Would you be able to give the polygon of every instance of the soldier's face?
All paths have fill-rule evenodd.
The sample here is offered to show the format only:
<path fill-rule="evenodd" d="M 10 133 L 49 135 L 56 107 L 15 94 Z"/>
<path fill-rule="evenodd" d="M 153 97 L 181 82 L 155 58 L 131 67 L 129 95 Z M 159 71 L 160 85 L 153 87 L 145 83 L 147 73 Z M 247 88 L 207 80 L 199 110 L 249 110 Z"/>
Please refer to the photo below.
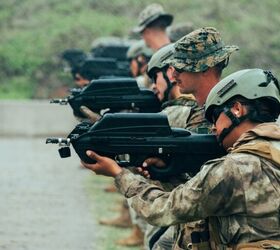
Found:
<path fill-rule="evenodd" d="M 77 85 L 77 86 L 82 88 L 89 84 L 90 82 L 90 81 L 84 78 L 79 74 L 77 73 L 75 76 L 75 81 Z"/>
<path fill-rule="evenodd" d="M 192 94 L 196 92 L 198 81 L 200 81 L 199 73 L 185 72 L 184 71 L 182 72 L 175 69 L 173 73 L 173 77 L 175 80 L 177 84 L 180 89 L 180 92 L 183 94 Z"/>
<path fill-rule="evenodd" d="M 162 72 L 157 72 L 156 74 L 155 83 L 153 83 L 152 88 L 155 94 L 159 100 L 160 101 L 162 101 L 164 98 L 164 93 L 167 88 L 167 84 L 163 76 Z"/>
<path fill-rule="evenodd" d="M 173 75 L 174 75 L 175 68 L 173 66 L 169 66 L 166 73 L 168 78 L 169 78 L 169 79 L 171 83 L 175 83 L 176 81 L 176 80 Z"/>
<path fill-rule="evenodd" d="M 222 112 L 217 118 L 217 119 L 213 125 L 212 131 L 216 134 L 216 135 L 218 139 L 224 129 L 229 128 L 232 123 L 230 119 Z M 225 149 L 226 149 L 233 145 L 231 133 L 229 134 L 228 134 L 222 142 L 222 144 Z"/>
<path fill-rule="evenodd" d="M 136 60 L 137 59 L 132 59 L 130 65 L 130 67 L 131 73 L 133 77 L 137 77 L 138 75 L 139 70 L 138 68 L 138 64 Z"/>
<path fill-rule="evenodd" d="M 154 50 L 155 50 L 159 49 L 155 46 L 154 41 L 155 40 L 153 30 L 149 28 L 145 28 L 141 34 L 142 39 L 143 39 L 148 47 Z"/>
<path fill-rule="evenodd" d="M 216 135 L 218 139 L 219 137 L 223 131 L 225 129 L 229 128 L 232 124 L 232 122 L 230 118 L 223 112 L 222 112 L 212 120 L 214 124 L 213 127 L 213 131 Z M 240 136 L 247 128 L 242 125 L 245 123 L 240 123 L 240 125 L 238 125 L 231 130 L 225 137 L 222 142 L 223 147 L 226 149 L 232 146 Z M 247 108 L 237 101 L 230 109 L 233 116 L 234 116 L 238 118 L 246 114 L 247 114 Z"/>

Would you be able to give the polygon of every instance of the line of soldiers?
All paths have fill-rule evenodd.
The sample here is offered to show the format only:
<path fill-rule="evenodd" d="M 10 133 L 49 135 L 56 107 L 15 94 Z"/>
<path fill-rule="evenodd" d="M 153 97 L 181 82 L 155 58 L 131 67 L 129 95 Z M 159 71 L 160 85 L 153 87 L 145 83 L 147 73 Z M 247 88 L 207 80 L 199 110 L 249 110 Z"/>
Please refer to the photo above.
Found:
<path fill-rule="evenodd" d="M 173 16 L 165 12 L 159 4 L 151 4 L 140 13 L 138 26 L 133 30 L 140 33 L 145 43 L 142 41 L 131 47 L 127 54 L 130 61 L 131 71 L 141 87 L 151 87 L 162 104 L 162 112 L 166 114 L 171 126 L 185 128 L 195 133 L 215 133 L 219 142 L 228 152 L 227 156 L 206 162 L 197 175 L 191 177 L 187 174 L 173 178 L 165 182 L 151 181 L 147 167 L 154 165 L 164 168 L 167 164 L 164 160 L 152 157 L 145 160 L 142 165 L 134 169 L 139 173 L 121 168 L 114 160 L 99 155 L 92 151 L 87 152 L 88 156 L 98 162 L 94 164 L 81 163 L 87 168 L 99 174 L 115 177 L 116 186 L 126 199 L 133 225 L 133 232 L 130 238 L 118 242 L 123 245 L 136 245 L 144 243 L 145 249 L 280 249 L 280 128 L 276 121 L 280 112 L 280 85 L 275 76 L 269 71 L 258 69 L 247 69 L 238 71 L 221 80 L 222 71 L 228 66 L 230 55 L 239 49 L 234 45 L 225 45 L 218 30 L 212 27 L 199 28 L 186 34 L 172 43 L 165 29 L 172 23 Z M 103 224 L 114 225 L 113 221 L 103 221 Z M 149 49 L 142 45 L 147 45 Z"/>

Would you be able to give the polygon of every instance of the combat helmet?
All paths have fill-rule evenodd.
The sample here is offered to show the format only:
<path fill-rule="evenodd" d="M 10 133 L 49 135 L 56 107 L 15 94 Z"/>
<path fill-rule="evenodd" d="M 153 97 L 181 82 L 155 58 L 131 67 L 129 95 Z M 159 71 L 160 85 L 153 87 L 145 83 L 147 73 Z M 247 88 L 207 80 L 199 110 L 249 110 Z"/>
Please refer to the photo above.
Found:
<path fill-rule="evenodd" d="M 110 36 L 106 37 L 100 37 L 94 40 L 91 45 L 91 53 L 93 57 L 105 57 L 114 58 L 118 61 L 125 61 L 127 60 L 126 55 L 128 49 L 132 43 L 132 41 L 127 39 L 122 38 L 113 36 Z"/>
<path fill-rule="evenodd" d="M 147 73 L 150 78 L 153 78 L 153 75 L 158 71 L 160 71 L 167 66 L 168 66 L 167 60 L 173 55 L 174 51 L 174 43 L 172 43 L 164 46 L 154 53 L 149 62 L 148 65 Z"/>
<path fill-rule="evenodd" d="M 149 60 L 153 54 L 153 50 L 148 47 L 147 46 L 143 40 L 141 40 L 132 44 L 129 48 L 126 55 L 129 60 L 136 58 L 141 55 L 142 55 Z"/>
<path fill-rule="evenodd" d="M 168 26 L 167 32 L 169 37 L 172 43 L 177 41 L 184 36 L 188 34 L 194 30 L 194 26 L 193 23 L 189 22 L 185 22 L 183 23 L 178 23 L 173 25 L 169 27 Z"/>
<path fill-rule="evenodd" d="M 233 124 L 230 127 L 223 130 L 219 137 L 219 141 L 222 142 L 225 137 L 231 132 L 233 128 L 239 125 L 243 121 L 247 119 L 263 122 L 276 120 L 280 112 L 280 86 L 276 77 L 269 71 L 258 69 L 244 69 L 246 70 L 241 70 L 229 75 L 218 83 L 210 92 L 207 98 L 205 106 L 205 118 L 211 122 L 216 121 L 216 120 L 222 112 L 229 117 Z M 243 104 L 254 104 L 254 110 L 249 110 L 247 114 L 237 118 L 230 110 L 232 106 L 233 102 L 231 101 L 233 97 L 242 97 L 246 100 Z M 262 106 L 265 100 L 269 105 L 269 109 L 265 117 L 261 115 L 259 109 L 256 105 Z"/>
<path fill-rule="evenodd" d="M 166 27 L 170 25 L 172 23 L 173 19 L 173 15 L 166 13 L 163 8 L 162 5 L 155 3 L 149 5 L 139 14 L 138 21 L 138 26 L 133 29 L 133 32 L 138 33 L 144 32 L 142 31 L 149 26 L 155 21 L 160 19 L 164 21 Z"/>
<path fill-rule="evenodd" d="M 71 69 L 78 67 L 85 61 L 87 56 L 85 52 L 83 50 L 74 48 L 72 49 L 68 49 L 64 50 L 61 54 L 61 58 L 66 61 L 69 65 Z"/>

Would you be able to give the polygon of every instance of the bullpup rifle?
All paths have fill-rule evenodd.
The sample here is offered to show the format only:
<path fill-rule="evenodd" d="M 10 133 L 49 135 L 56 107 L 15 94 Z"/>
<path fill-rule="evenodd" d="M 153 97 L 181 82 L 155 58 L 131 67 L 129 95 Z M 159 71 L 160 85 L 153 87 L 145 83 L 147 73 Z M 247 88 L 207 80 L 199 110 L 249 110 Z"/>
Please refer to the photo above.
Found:
<path fill-rule="evenodd" d="M 166 116 L 162 114 L 140 113 L 117 113 L 113 114 L 105 114 L 102 118 L 93 125 L 85 122 L 77 125 L 71 133 L 65 138 L 47 138 L 46 143 L 58 143 L 61 148 L 59 149 L 61 157 L 70 157 L 70 146 L 71 144 L 81 160 L 87 163 L 95 163 L 95 161 L 86 155 L 86 150 L 92 150 L 103 156 L 109 157 L 115 160 L 122 167 L 141 166 L 144 160 L 150 157 L 158 157 L 163 159 L 167 164 L 165 168 L 160 168 L 153 166 L 148 169 L 152 179 L 164 180 L 182 173 L 186 173 L 193 175 L 199 171 L 204 162 L 216 158 L 220 157 L 226 153 L 218 144 L 214 135 L 203 134 L 193 134 L 184 129 L 174 128 L 170 127 Z M 118 160 L 120 155 L 124 156 L 125 160 Z"/>
<path fill-rule="evenodd" d="M 160 111 L 160 103 L 158 99 L 151 90 L 139 88 L 135 79 L 131 78 L 110 78 L 108 79 L 102 79 L 94 80 L 87 86 L 81 89 L 76 88 L 71 90 L 71 94 L 67 97 L 63 99 L 52 99 L 51 103 L 65 104 L 69 103 L 73 110 L 75 115 L 85 119 L 85 115 L 80 110 L 80 106 L 85 106 L 92 111 L 100 114 L 101 110 L 107 110 L 112 113 L 124 110 L 134 110 L 138 112 L 145 113 L 151 112 L 152 113 Z"/>

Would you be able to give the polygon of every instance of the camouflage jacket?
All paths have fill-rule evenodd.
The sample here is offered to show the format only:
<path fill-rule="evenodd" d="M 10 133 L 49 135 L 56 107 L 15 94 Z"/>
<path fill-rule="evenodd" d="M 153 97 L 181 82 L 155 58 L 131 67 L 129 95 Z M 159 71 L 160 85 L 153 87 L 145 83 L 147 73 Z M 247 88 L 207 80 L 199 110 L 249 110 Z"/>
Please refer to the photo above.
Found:
<path fill-rule="evenodd" d="M 275 123 L 264 123 L 243 134 L 230 150 L 227 156 L 206 162 L 200 172 L 188 181 L 169 192 L 165 192 L 161 187 L 149 184 L 145 178 L 134 175 L 125 169 L 116 177 L 115 181 L 118 188 L 126 197 L 131 199 L 133 208 L 146 220 L 153 225 L 164 226 L 194 221 L 199 219 L 210 218 L 210 223 L 222 246 L 226 245 L 250 242 L 266 239 L 280 240 L 280 180 L 280 127 Z"/>
<path fill-rule="evenodd" d="M 198 133 L 209 133 L 211 125 L 204 117 L 204 108 L 199 107 L 196 101 L 190 98 L 191 97 L 182 96 L 178 98 L 173 100 L 163 103 L 161 112 L 167 115 L 170 126 L 173 127 L 185 128 L 193 132 Z"/>

